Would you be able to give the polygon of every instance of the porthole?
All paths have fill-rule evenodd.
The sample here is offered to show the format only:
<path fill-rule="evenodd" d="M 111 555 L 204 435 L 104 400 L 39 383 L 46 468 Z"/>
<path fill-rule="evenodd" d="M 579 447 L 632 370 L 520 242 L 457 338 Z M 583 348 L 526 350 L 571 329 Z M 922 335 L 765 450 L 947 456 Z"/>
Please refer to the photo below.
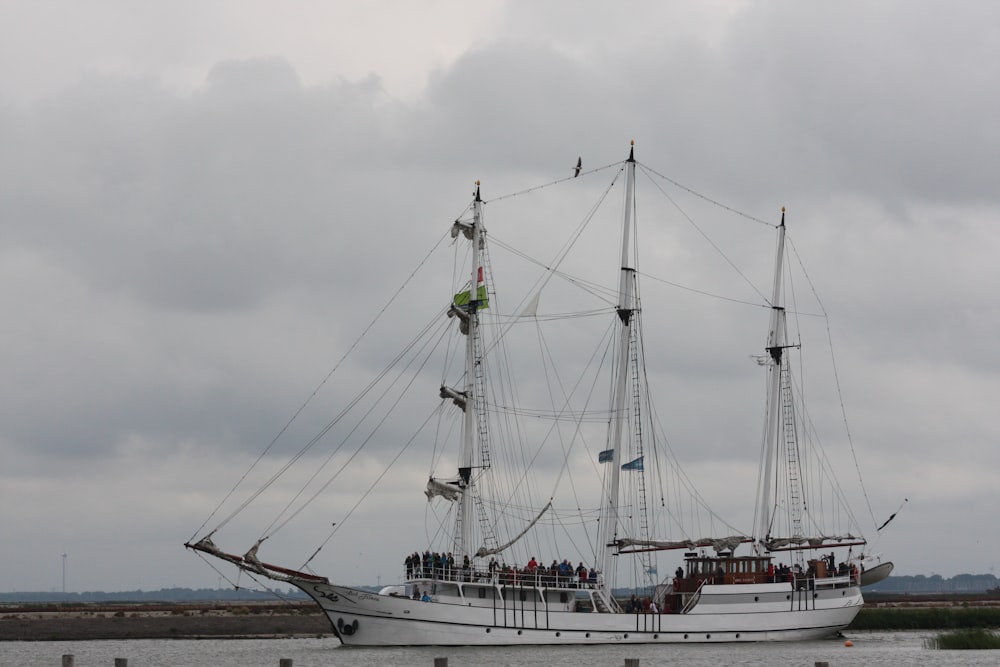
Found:
<path fill-rule="evenodd" d="M 688 639 L 689 635 L 688 634 L 684 634 L 684 639 Z"/>
<path fill-rule="evenodd" d="M 628 639 L 629 635 L 628 633 L 625 633 L 624 636 L 625 639 Z"/>
<path fill-rule="evenodd" d="M 560 632 L 556 632 L 555 635 L 556 637 L 560 637 L 561 635 L 561 633 Z"/>
<path fill-rule="evenodd" d="M 791 596 L 790 595 L 786 595 L 786 600 L 790 600 L 791 598 Z"/>
<path fill-rule="evenodd" d="M 654 634 L 653 637 L 654 639 L 658 639 L 659 635 L 658 634 Z"/>
<path fill-rule="evenodd" d="M 706 634 L 706 639 L 710 639 L 711 638 L 711 634 Z"/>
<path fill-rule="evenodd" d="M 520 635 L 522 635 L 522 630 L 518 630 L 517 634 Z"/>
<path fill-rule="evenodd" d="M 490 628 L 486 628 L 486 632 L 487 634 L 491 632 L 491 629 Z"/>
<path fill-rule="evenodd" d="M 757 602 L 759 601 L 759 596 L 755 596 L 754 601 Z"/>
<path fill-rule="evenodd" d="M 846 591 L 842 591 L 842 596 L 845 596 L 846 595 Z"/>
<path fill-rule="evenodd" d="M 738 632 L 735 636 L 737 640 L 738 639 L 740 638 L 740 634 Z"/>
<path fill-rule="evenodd" d="M 590 638 L 590 636 L 591 636 L 589 632 L 587 632 L 585 636 L 587 637 L 585 638 Z"/>
<path fill-rule="evenodd" d="M 816 599 L 818 597 L 818 593 L 813 593 L 813 598 Z"/>

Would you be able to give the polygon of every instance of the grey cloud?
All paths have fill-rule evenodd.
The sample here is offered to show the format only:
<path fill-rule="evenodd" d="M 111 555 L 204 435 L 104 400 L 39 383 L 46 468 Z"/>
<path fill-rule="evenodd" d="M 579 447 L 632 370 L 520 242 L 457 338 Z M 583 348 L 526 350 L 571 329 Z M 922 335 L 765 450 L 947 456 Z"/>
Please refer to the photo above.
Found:
<path fill-rule="evenodd" d="M 239 473 L 231 462 L 267 443 L 466 204 L 475 178 L 483 178 L 487 198 L 566 176 L 580 153 L 586 168 L 623 159 L 634 137 L 639 161 L 733 207 L 773 222 L 787 203 L 790 232 L 830 313 L 848 410 L 873 498 L 893 508 L 944 449 L 953 453 L 934 508 L 914 524 L 964 514 L 971 480 L 995 463 L 996 425 L 984 416 L 996 388 L 996 190 L 990 180 L 997 171 L 997 44 L 986 27 L 998 23 L 992 5 L 741 3 L 702 32 L 699 9 L 651 9 L 643 22 L 585 6 L 565 23 L 552 8 L 510 7 L 502 24 L 508 31 L 434 71 L 421 96 L 393 100 L 378 77 L 307 84 L 281 56 L 204 63 L 202 84 L 180 91 L 151 76 L 90 75 L 40 100 L 0 104 L 0 262 L 7 327 L 0 406 L 5 473 L 39 504 L 59 490 L 99 485 L 134 464 L 171 473 L 156 495 L 163 507 L 182 502 L 186 518 Z M 741 428 L 759 411 L 758 378 L 749 356 L 758 351 L 766 318 L 744 305 L 720 307 L 691 341 L 693 298 L 646 283 L 649 323 L 657 335 L 649 368 L 666 393 L 658 407 L 671 438 L 697 466 L 718 470 L 719 459 L 753 460 L 757 434 Z M 373 332 L 344 378 L 357 387 L 447 296 L 430 293 L 451 279 L 427 267 L 425 289 L 406 292 L 400 315 Z M 687 284 L 708 283 L 728 297 L 756 299 L 716 256 L 707 261 L 684 250 L 697 236 L 688 229 L 643 238 L 665 247 L 645 272 Z M 741 259 L 741 268 L 758 285 L 769 279 L 771 230 L 722 226 L 712 205 L 676 192 L 678 201 L 728 253 L 761 243 L 759 256 Z M 897 550 L 921 553 L 901 570 L 984 568 L 912 547 L 925 542 L 901 521 Z M 539 210 L 517 213 L 537 243 L 554 242 L 562 202 L 548 199 Z M 294 435 L 301 441 L 335 414 L 344 394 L 325 393 Z M 838 421 L 837 399 L 817 389 L 817 419 Z M 643 220 L 686 228 L 676 211 L 652 211 L 643 199 Z M 166 572 L 178 571 L 179 554 L 139 554 Z M 395 451 L 404 432 L 401 426 L 375 445 L 379 453 Z M 520 243 L 498 215 L 491 233 Z M 424 418 L 423 403 L 400 412 L 401 421 Z M 108 521 L 140 522 L 124 510 Z M 428 373 L 429 401 L 440 377 Z M 671 303 L 657 314 L 654 300 Z"/>

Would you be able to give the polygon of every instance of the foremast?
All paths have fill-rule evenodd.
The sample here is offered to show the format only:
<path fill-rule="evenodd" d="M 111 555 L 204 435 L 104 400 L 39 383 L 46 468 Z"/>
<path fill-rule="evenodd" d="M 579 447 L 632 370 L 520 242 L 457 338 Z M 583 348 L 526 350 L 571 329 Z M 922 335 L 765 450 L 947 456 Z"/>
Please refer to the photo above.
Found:
<path fill-rule="evenodd" d="M 634 285 L 635 269 L 630 266 L 630 235 L 632 224 L 635 173 L 634 140 L 626 165 L 626 181 L 618 300 L 616 310 L 621 323 L 614 397 L 614 405 L 609 434 L 612 442 L 611 464 L 607 482 L 607 494 L 601 518 L 600 534 L 603 547 L 603 559 L 601 566 L 607 591 L 614 590 L 616 571 L 614 559 L 618 552 L 617 535 L 619 520 L 619 491 L 621 464 L 622 441 L 626 425 L 625 406 L 630 369 L 633 316 L 635 310 L 634 297 Z"/>
<path fill-rule="evenodd" d="M 469 555 L 472 551 L 472 524 L 474 479 L 472 473 L 475 448 L 477 443 L 479 406 L 476 382 L 480 360 L 477 353 L 479 333 L 479 312 L 482 302 L 479 284 L 482 280 L 481 255 L 485 233 L 483 226 L 482 205 L 479 180 L 477 181 L 473 208 L 473 219 L 471 225 L 471 269 L 469 299 L 466 307 L 468 334 L 466 338 L 464 388 L 465 404 L 461 450 L 459 458 L 459 486 L 462 491 L 459 495 L 454 534 L 454 554 Z"/>

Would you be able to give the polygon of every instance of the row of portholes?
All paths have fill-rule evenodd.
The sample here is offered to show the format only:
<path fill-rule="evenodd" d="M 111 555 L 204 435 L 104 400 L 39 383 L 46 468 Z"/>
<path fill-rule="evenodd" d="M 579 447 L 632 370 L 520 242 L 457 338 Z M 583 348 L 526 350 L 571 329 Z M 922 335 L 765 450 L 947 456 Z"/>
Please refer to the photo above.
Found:
<path fill-rule="evenodd" d="M 584 634 L 586 638 L 590 638 L 592 633 L 588 632 Z M 624 632 L 623 638 L 628 640 L 629 634 Z M 653 634 L 653 639 L 659 639 L 659 634 Z M 556 637 L 561 637 L 561 632 L 557 631 L 555 634 Z M 735 634 L 735 639 L 740 639 L 740 633 Z M 689 639 L 689 634 L 684 634 L 683 639 Z M 707 639 L 711 639 L 711 634 L 706 634 L 705 637 Z M 491 632 L 491 628 L 486 628 L 486 632 L 487 634 Z M 517 633 L 520 636 L 523 632 L 522 630 L 518 630 Z"/>

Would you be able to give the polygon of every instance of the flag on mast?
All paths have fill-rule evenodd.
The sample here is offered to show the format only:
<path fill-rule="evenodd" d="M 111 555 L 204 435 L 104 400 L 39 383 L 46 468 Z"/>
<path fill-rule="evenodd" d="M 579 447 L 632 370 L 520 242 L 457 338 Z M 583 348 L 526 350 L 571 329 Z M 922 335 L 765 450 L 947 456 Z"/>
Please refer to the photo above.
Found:
<path fill-rule="evenodd" d="M 488 308 L 488 301 L 487 290 L 485 284 L 478 284 L 476 292 L 476 299 L 479 304 L 479 308 Z M 464 306 L 468 304 L 470 299 L 471 290 L 465 290 L 454 295 L 454 304 L 458 306 Z M 484 272 L 481 265 L 478 269 L 478 283 L 484 283 Z"/>
<path fill-rule="evenodd" d="M 625 471 L 643 471 L 644 469 L 643 462 L 644 456 L 641 456 L 633 460 L 622 465 L 621 469 Z"/>

